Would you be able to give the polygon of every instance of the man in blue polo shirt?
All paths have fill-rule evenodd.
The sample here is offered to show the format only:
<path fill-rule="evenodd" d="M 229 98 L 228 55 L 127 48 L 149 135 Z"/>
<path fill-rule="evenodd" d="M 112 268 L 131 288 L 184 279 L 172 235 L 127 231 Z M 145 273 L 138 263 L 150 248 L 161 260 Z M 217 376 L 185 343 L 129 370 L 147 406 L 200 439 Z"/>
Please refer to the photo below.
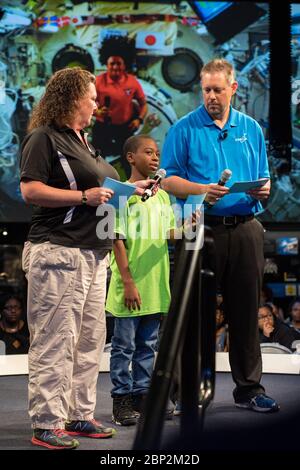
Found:
<path fill-rule="evenodd" d="M 205 223 L 212 228 L 217 254 L 217 281 L 224 298 L 224 307 L 229 327 L 230 348 L 229 355 L 233 379 L 236 385 L 233 394 L 236 406 L 261 412 L 279 411 L 279 406 L 275 401 L 266 395 L 264 389 L 260 383 L 262 367 L 257 318 L 264 267 L 263 242 L 264 228 L 253 216 L 262 208 L 260 201 L 269 197 L 270 182 L 259 188 L 253 189 L 247 193 L 228 193 L 227 187 L 216 184 L 225 168 L 233 172 L 228 188 L 237 181 L 249 181 L 269 177 L 268 165 L 264 139 L 261 128 L 255 120 L 232 108 L 231 100 L 238 87 L 232 65 L 224 59 L 215 59 L 204 65 L 201 71 L 201 82 L 204 104 L 178 121 L 169 131 L 163 148 L 162 165 L 168 172 L 163 188 L 177 196 L 177 201 L 182 205 L 188 195 L 206 193 L 205 204 Z"/>

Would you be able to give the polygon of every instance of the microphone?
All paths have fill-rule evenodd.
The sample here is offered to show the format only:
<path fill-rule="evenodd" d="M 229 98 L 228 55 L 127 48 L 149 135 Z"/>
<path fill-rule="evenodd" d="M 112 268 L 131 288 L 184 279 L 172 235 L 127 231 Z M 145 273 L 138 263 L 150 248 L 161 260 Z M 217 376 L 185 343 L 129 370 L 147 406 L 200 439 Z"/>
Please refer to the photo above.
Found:
<path fill-rule="evenodd" d="M 223 186 L 225 185 L 227 181 L 231 178 L 232 174 L 232 171 L 228 169 L 224 169 L 221 175 L 217 184 Z"/>
<path fill-rule="evenodd" d="M 224 169 L 220 176 L 219 180 L 217 184 L 221 186 L 225 186 L 226 182 L 230 179 L 232 175 L 232 171 L 228 169 Z M 208 202 L 208 209 L 211 209 L 217 201 L 213 203 Z"/>
<path fill-rule="evenodd" d="M 107 109 L 108 107 L 109 109 L 111 100 L 110 96 L 106 95 L 104 98 L 104 105 Z M 104 123 L 106 124 L 110 124 L 111 122 L 111 117 L 107 115 L 104 118 Z"/>
<path fill-rule="evenodd" d="M 166 174 L 166 170 L 164 169 L 159 169 L 156 173 L 153 179 L 155 180 L 155 183 L 152 183 L 145 191 L 141 198 L 142 201 L 144 202 L 149 199 L 152 195 L 153 191 L 153 189 L 157 187 L 161 181 L 161 180 L 165 178 Z"/>
<path fill-rule="evenodd" d="M 218 138 L 221 142 L 222 141 L 226 139 L 228 135 L 228 131 L 226 130 L 222 131 L 219 134 Z"/>

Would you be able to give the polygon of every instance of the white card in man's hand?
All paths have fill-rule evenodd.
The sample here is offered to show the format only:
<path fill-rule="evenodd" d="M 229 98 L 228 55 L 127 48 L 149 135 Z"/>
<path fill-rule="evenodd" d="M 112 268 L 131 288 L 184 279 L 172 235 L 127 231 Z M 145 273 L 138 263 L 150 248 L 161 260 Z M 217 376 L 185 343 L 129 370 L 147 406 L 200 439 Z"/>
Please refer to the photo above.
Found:
<path fill-rule="evenodd" d="M 261 178 L 261 179 L 253 181 L 237 182 L 232 185 L 229 189 L 229 193 L 233 193 L 246 192 L 252 189 L 257 188 L 258 188 L 265 185 L 269 180 L 269 178 Z"/>

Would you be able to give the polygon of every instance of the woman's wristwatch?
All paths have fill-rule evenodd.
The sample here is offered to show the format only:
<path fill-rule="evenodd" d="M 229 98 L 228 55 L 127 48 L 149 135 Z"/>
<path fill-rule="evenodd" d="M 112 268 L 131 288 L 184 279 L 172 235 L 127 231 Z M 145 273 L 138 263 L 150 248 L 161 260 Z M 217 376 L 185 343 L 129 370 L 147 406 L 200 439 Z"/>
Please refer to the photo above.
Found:
<path fill-rule="evenodd" d="M 87 196 L 85 192 L 86 191 L 82 191 L 81 203 L 82 205 L 86 205 L 88 200 Z"/>

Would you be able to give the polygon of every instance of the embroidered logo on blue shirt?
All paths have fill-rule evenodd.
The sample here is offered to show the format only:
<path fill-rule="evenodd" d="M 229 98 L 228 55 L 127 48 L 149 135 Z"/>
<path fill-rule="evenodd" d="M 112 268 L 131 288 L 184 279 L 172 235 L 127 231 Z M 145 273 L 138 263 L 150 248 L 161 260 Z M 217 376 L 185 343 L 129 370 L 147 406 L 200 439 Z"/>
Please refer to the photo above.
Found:
<path fill-rule="evenodd" d="M 242 143 L 246 141 L 247 141 L 247 135 L 245 132 L 242 137 L 239 137 L 235 138 L 235 141 L 238 141 Z"/>

